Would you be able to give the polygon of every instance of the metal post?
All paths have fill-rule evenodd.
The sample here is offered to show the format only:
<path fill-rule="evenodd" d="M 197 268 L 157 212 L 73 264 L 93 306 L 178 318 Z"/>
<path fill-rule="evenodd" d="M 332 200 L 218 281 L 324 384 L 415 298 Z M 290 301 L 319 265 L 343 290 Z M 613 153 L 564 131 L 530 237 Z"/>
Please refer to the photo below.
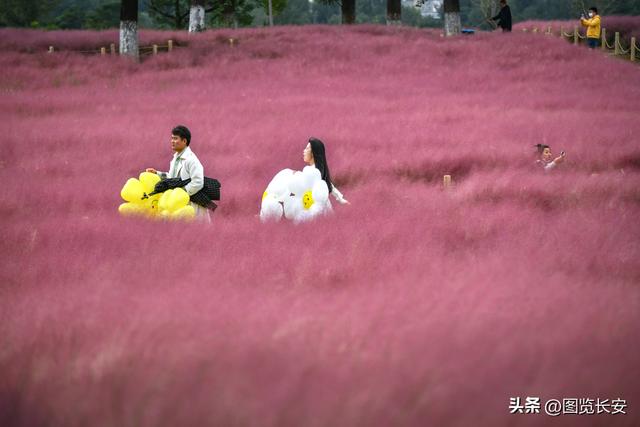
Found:
<path fill-rule="evenodd" d="M 54 52 L 54 48 L 53 46 L 49 46 L 48 53 L 52 53 Z"/>
<path fill-rule="evenodd" d="M 449 188 L 451 185 L 451 175 L 444 175 L 443 178 L 443 184 L 444 188 Z"/>
<path fill-rule="evenodd" d="M 630 55 L 630 60 L 633 62 L 637 61 L 636 60 L 636 38 L 634 37 L 631 38 Z"/>
<path fill-rule="evenodd" d="M 106 55 L 106 49 L 105 47 L 101 47 L 100 49 L 100 53 L 102 56 Z"/>
<path fill-rule="evenodd" d="M 273 21 L 272 4 L 272 0 L 268 0 L 268 10 L 269 22 L 269 26 L 273 26 Z"/>
<path fill-rule="evenodd" d="M 157 55 L 158 53 L 158 45 L 156 44 L 155 43 L 152 47 L 153 51 L 153 55 Z"/>
<path fill-rule="evenodd" d="M 171 52 L 173 48 L 173 40 L 168 40 L 168 51 Z"/>
<path fill-rule="evenodd" d="M 606 50 L 606 29 L 604 28 L 602 28 L 601 33 L 601 50 Z"/>
<path fill-rule="evenodd" d="M 576 27 L 574 27 L 574 45 L 577 45 L 578 43 L 579 37 L 578 28 Z"/>
<path fill-rule="evenodd" d="M 112 43 L 110 45 L 110 53 L 111 55 L 115 55 L 116 51 L 115 50 L 115 45 L 116 44 Z"/>
<path fill-rule="evenodd" d="M 614 53 L 615 55 L 619 55 L 620 53 L 620 48 L 619 32 L 616 32 L 615 34 L 615 38 L 614 45 L 615 43 L 614 49 Z"/>

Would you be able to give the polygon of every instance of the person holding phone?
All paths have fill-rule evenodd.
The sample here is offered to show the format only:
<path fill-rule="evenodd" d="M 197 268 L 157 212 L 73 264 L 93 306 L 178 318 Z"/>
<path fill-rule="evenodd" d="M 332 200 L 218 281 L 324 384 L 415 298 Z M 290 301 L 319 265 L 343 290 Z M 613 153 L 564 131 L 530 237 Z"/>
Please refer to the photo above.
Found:
<path fill-rule="evenodd" d="M 560 155 L 554 159 L 549 145 L 543 144 L 536 144 L 535 146 L 537 150 L 537 156 L 536 165 L 542 168 L 547 172 L 555 168 L 560 164 L 564 162 L 566 154 L 563 150 Z"/>
<path fill-rule="evenodd" d="M 601 32 L 601 19 L 599 15 L 596 7 L 590 7 L 588 13 L 588 19 L 583 13 L 580 20 L 581 25 L 587 28 L 587 43 L 589 48 L 593 49 L 598 47 L 600 42 Z"/>

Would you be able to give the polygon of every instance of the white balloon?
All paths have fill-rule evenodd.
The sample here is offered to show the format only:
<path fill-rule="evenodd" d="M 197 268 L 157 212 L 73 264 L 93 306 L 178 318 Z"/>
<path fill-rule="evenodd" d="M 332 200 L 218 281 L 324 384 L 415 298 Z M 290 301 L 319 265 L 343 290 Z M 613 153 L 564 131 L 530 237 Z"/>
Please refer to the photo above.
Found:
<path fill-rule="evenodd" d="M 329 192 L 328 191 L 328 186 L 324 180 L 319 180 L 314 183 L 312 190 L 312 194 L 314 201 L 320 204 L 324 205 L 328 199 Z"/>
<path fill-rule="evenodd" d="M 306 181 L 305 177 L 302 172 L 296 171 L 293 175 L 289 183 L 289 187 L 290 193 L 293 193 L 296 197 L 301 197 L 308 188 L 306 188 Z"/>
<path fill-rule="evenodd" d="M 282 183 L 286 183 L 290 179 L 294 172 L 292 169 L 283 169 L 276 174 L 270 182 L 267 188 L 270 188 L 275 185 L 282 185 Z"/>
<path fill-rule="evenodd" d="M 292 196 L 289 196 L 284 199 L 284 214 L 287 219 L 292 220 L 296 220 L 303 209 L 302 202 L 301 198 Z"/>
<path fill-rule="evenodd" d="M 314 215 L 311 212 L 311 210 L 305 210 L 303 209 L 298 212 L 298 214 L 294 220 L 295 223 L 299 223 L 308 221 L 313 219 Z"/>
<path fill-rule="evenodd" d="M 275 199 L 279 201 L 283 201 L 285 196 L 287 196 L 289 190 L 288 181 L 280 180 L 270 186 L 267 190 Z"/>
<path fill-rule="evenodd" d="M 319 170 L 314 166 L 305 166 L 302 172 L 305 179 L 305 190 L 311 189 L 316 181 L 321 180 L 321 174 Z"/>
<path fill-rule="evenodd" d="M 278 221 L 282 218 L 283 214 L 283 208 L 281 204 L 271 195 L 267 195 L 262 201 L 261 209 L 260 214 L 260 218 L 262 222 L 270 221 L 271 220 Z"/>
<path fill-rule="evenodd" d="M 295 172 L 291 169 L 287 168 L 278 172 L 274 177 L 272 181 L 278 179 L 290 177 Z"/>
<path fill-rule="evenodd" d="M 319 203 L 315 202 L 308 211 L 311 217 L 315 217 L 324 213 L 325 212 L 324 205 L 324 204 Z"/>

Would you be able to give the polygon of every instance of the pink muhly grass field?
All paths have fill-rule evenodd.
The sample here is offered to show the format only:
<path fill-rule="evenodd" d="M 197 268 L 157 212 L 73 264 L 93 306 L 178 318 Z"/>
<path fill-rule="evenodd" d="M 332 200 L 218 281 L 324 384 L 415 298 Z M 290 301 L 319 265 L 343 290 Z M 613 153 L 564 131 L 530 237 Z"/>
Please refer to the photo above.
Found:
<path fill-rule="evenodd" d="M 2 426 L 186 426 L 190 425 L 337 426 L 458 426 L 541 425 L 551 418 L 544 414 L 509 414 L 509 397 L 627 399 L 626 415 L 560 415 L 562 425 L 635 425 L 639 419 L 640 381 L 638 354 L 640 311 L 640 67 L 556 39 L 527 34 L 484 34 L 446 39 L 431 31 L 370 26 L 338 27 L 309 26 L 210 32 L 181 39 L 183 47 L 134 64 L 124 59 L 67 53 L 46 54 L 42 46 L 94 47 L 114 41 L 116 33 L 3 31 L 0 76 L 0 106 L 3 116 L 0 269 L 0 420 Z M 211 224 L 158 222 L 118 216 L 121 185 L 146 167 L 168 170 L 170 129 L 177 124 L 187 124 L 193 135 L 191 147 L 205 166 L 205 174 L 222 181 L 222 199 Z M 324 140 L 334 181 L 352 205 L 334 205 L 334 215 L 306 224 L 261 224 L 257 216 L 264 187 L 280 168 L 302 169 L 302 152 L 310 135 Z M 533 165 L 533 144 L 546 143 L 569 154 L 563 167 L 546 176 Z M 142 40 L 177 38 L 157 32 L 141 33 Z M 442 190 L 442 175 L 451 173 L 455 188 Z"/>

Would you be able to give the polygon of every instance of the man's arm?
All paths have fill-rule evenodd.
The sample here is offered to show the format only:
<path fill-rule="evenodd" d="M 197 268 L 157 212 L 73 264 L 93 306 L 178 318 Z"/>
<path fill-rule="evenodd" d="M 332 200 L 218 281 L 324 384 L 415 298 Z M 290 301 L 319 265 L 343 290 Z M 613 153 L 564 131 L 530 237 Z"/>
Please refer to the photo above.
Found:
<path fill-rule="evenodd" d="M 203 166 L 196 157 L 192 157 L 187 161 L 185 166 L 191 180 L 184 188 L 189 195 L 193 195 L 202 189 L 204 185 L 204 177 Z"/>
<path fill-rule="evenodd" d="M 600 17 L 598 16 L 595 17 L 590 19 L 581 18 L 581 24 L 586 27 L 595 27 L 600 24 Z"/>
<path fill-rule="evenodd" d="M 157 175 L 162 179 L 166 178 L 167 174 L 166 172 L 159 171 L 153 168 L 146 168 L 146 172 L 152 173 Z"/>

